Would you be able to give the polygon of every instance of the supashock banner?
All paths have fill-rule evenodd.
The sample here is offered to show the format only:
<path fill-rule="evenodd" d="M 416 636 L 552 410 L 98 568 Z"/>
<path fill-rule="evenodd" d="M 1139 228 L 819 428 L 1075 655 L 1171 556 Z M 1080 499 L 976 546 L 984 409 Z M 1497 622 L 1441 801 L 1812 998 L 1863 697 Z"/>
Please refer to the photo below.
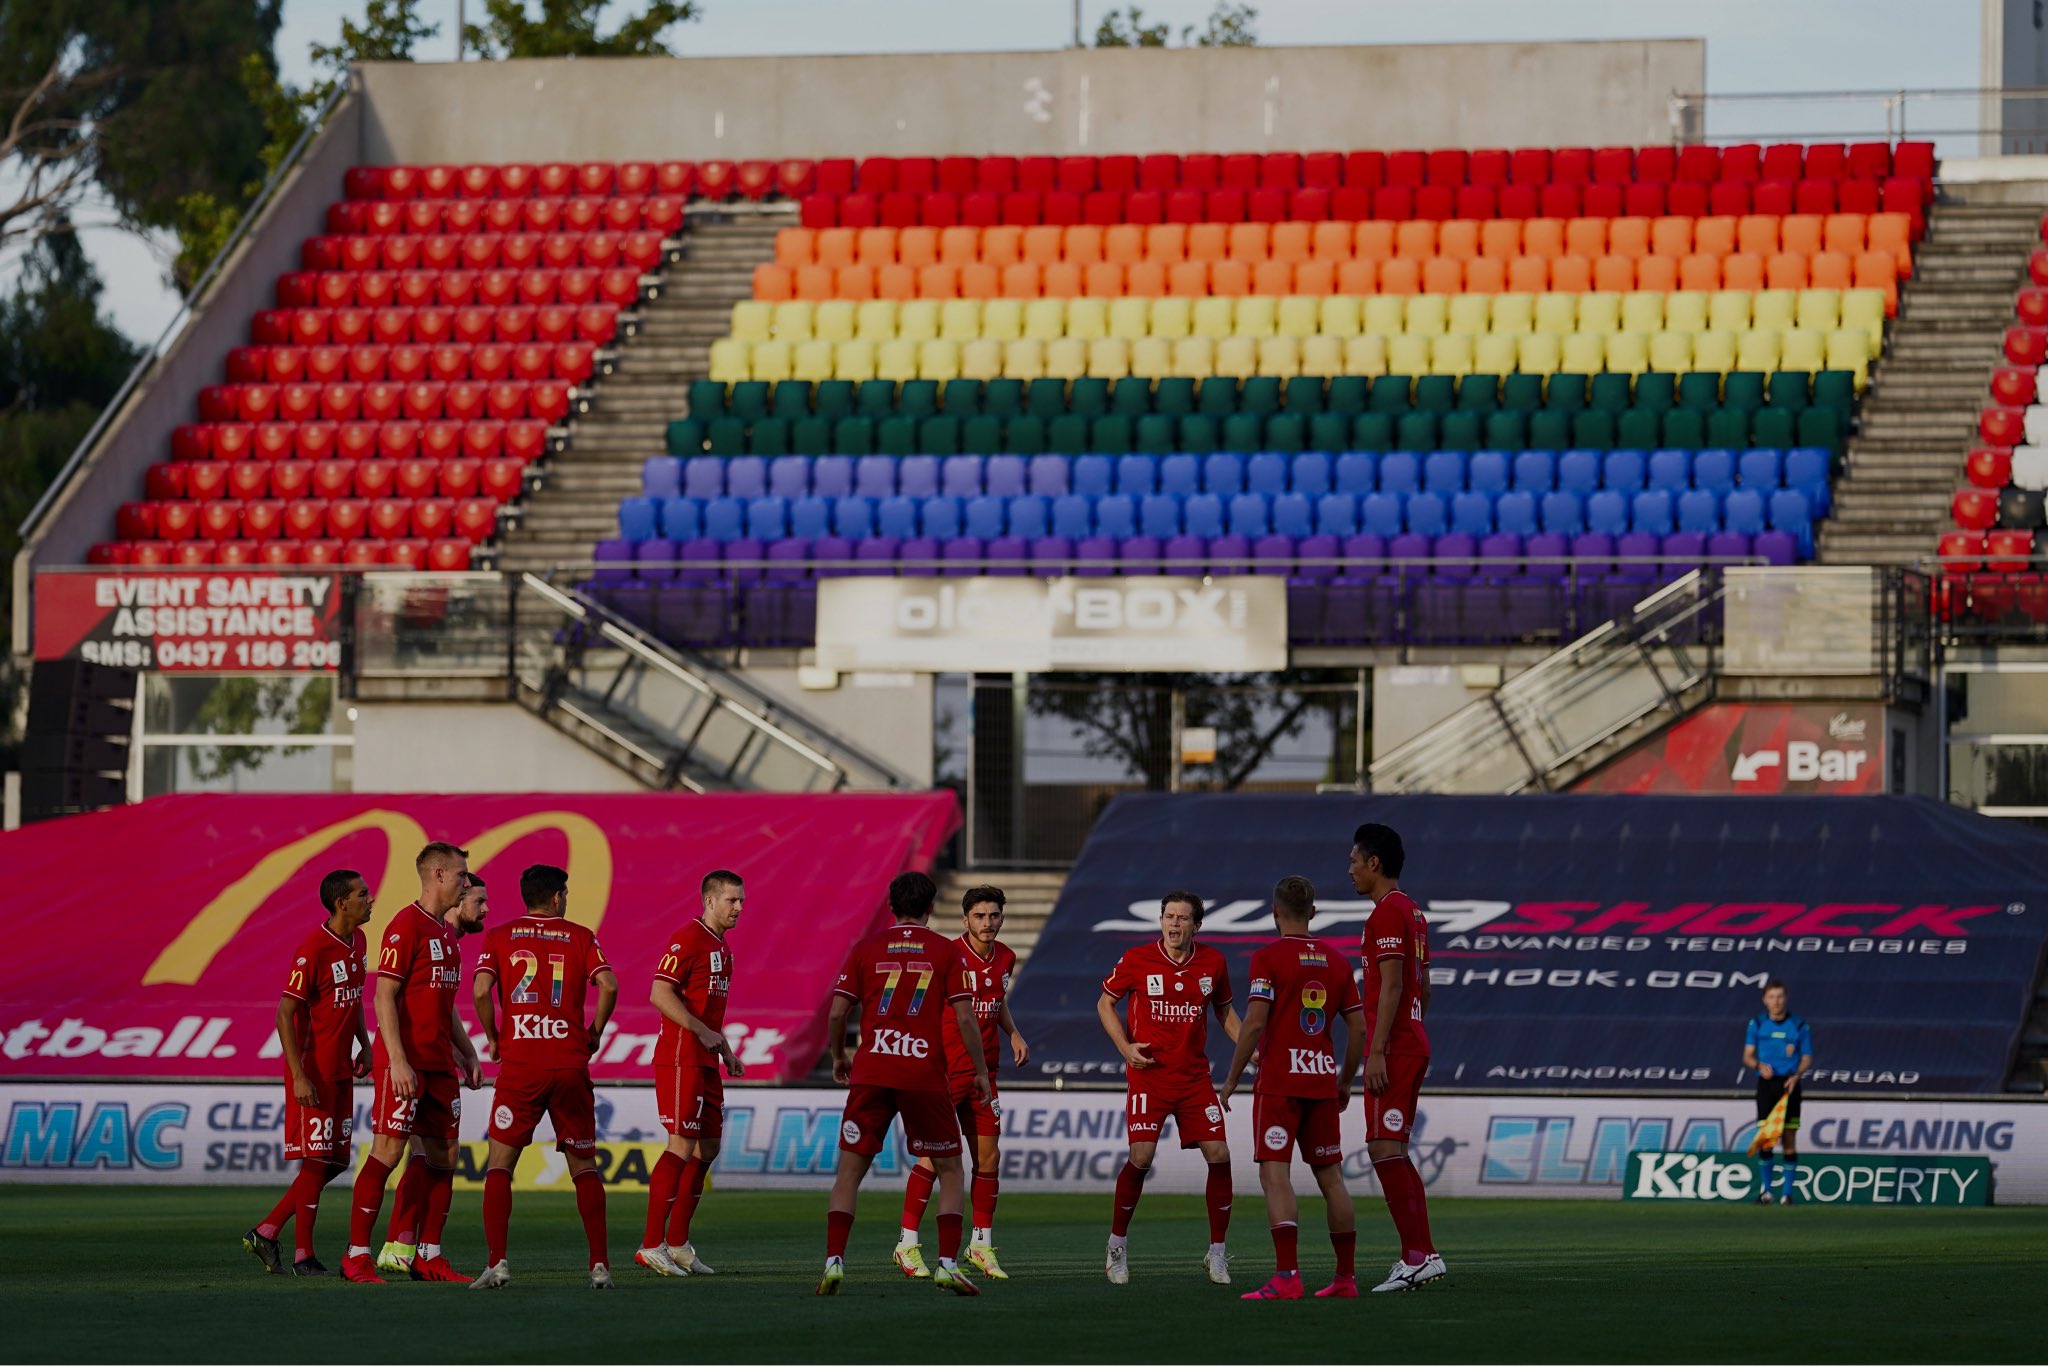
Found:
<path fill-rule="evenodd" d="M 368 940 L 418 893 L 414 856 L 428 840 L 448 840 L 470 850 L 470 868 L 487 880 L 494 920 L 519 915 L 518 873 L 533 862 L 568 869 L 571 917 L 594 928 L 620 979 L 620 1004 L 595 1062 L 600 1078 L 646 1078 L 660 1019 L 648 1001 L 652 971 L 675 929 L 701 909 L 700 878 L 718 867 L 738 871 L 747 882 L 746 912 L 731 939 L 737 963 L 725 1032 L 752 1075 L 771 1081 L 803 1077 L 822 1055 L 828 993 L 852 942 L 886 921 L 886 883 L 900 871 L 925 867 L 959 822 L 954 796 L 944 793 L 795 795 L 174 796 L 0 834 L 0 866 L 8 871 L 10 954 L 0 969 L 0 1077 L 280 1078 L 275 1010 L 297 943 L 323 919 L 316 887 L 326 871 L 349 867 L 363 873 L 376 899 Z M 468 990 L 457 993 L 467 1020 Z"/>
<path fill-rule="evenodd" d="M 1793 1200 L 1800 1204 L 1842 1204 L 1982 1206 L 1991 1203 L 1992 1167 L 1983 1157 L 1885 1157 L 1805 1155 L 1794 1167 Z M 1622 1188 L 1623 1199 L 1704 1203 L 1746 1203 L 1763 1192 L 1760 1160 L 1739 1152 L 1710 1153 L 1637 1151 L 1630 1154 Z"/>
<path fill-rule="evenodd" d="M 1124 1068 L 1093 1015 L 1102 980 L 1123 950 L 1155 936 L 1162 893 L 1184 887 L 1209 900 L 1201 937 L 1225 952 L 1241 1002 L 1249 954 L 1273 938 L 1269 893 L 1279 877 L 1302 873 L 1318 886 L 1316 930 L 1352 952 L 1370 903 L 1351 891 L 1345 868 L 1355 825 L 1382 820 L 1403 834 L 1408 860 L 1402 883 L 1427 909 L 1431 943 L 1430 1088 L 1723 1090 L 1753 1083 L 1741 1066 L 1744 1029 L 1768 980 L 1781 977 L 1816 1035 L 1816 1089 L 1945 1094 L 2002 1091 L 2048 937 L 2048 836 L 1926 800 L 1897 797 L 1372 797 L 1150 794 L 1120 797 L 1097 823 L 1019 982 L 1012 1009 L 1034 1044 L 1033 1070 L 1043 1077 L 1120 1079 Z M 1219 1073 L 1228 1047 L 1216 1028 L 1209 1053 Z"/>
<path fill-rule="evenodd" d="M 1777 703 L 1728 702 L 1710 704 L 1625 753 L 1577 786 L 1583 792 L 1763 795 L 1783 793 L 1839 795 L 1881 793 L 1888 789 L 1884 712 L 1881 707 Z"/>
<path fill-rule="evenodd" d="M 282 1182 L 292 1169 L 281 1153 L 282 1086 L 0 1083 L 0 1180 L 221 1185 Z M 1460 1196 L 1614 1198 L 1621 1192 L 1634 1151 L 1719 1155 L 1745 1149 L 1755 1124 L 1747 1098 L 1586 1098 L 1425 1094 L 1412 1128 L 1411 1156 L 1433 1193 Z M 1817 1165 L 1845 1152 L 1918 1166 L 1961 1159 L 1988 1160 L 1995 1203 L 2048 1203 L 2048 1107 L 2036 1103 L 1837 1101 L 1816 1094 L 1807 1101 L 1800 1160 Z M 1000 1094 L 1003 1193 L 1110 1191 L 1126 1152 L 1122 1091 L 1011 1090 Z M 842 1089 L 728 1087 L 725 1142 L 712 1174 L 720 1189 L 825 1189 L 837 1168 Z M 599 1086 L 597 1164 L 609 1183 L 643 1189 L 663 1139 L 650 1087 Z M 1191 1193 L 1203 1187 L 1205 1168 L 1199 1154 L 1181 1151 L 1170 1127 L 1147 1189 Z M 1239 1096 L 1225 1119 L 1239 1192 L 1257 1192 L 1249 1096 Z M 1354 1191 L 1374 1190 L 1360 1104 L 1354 1100 L 1343 1121 L 1344 1170 Z M 518 1169 L 522 1185 L 537 1189 L 567 1186 L 546 1125 Z M 479 1145 L 490 1107 L 486 1090 L 463 1093 L 462 1136 Z M 899 1180 L 911 1164 L 897 1127 L 868 1184 Z M 481 1150 L 470 1146 L 460 1169 L 464 1180 L 482 1182 Z M 358 1086 L 355 1134 L 366 1143 L 369 1096 Z"/>
<path fill-rule="evenodd" d="M 340 574 L 251 568 L 148 572 L 45 572 L 35 576 L 34 653 L 36 660 L 78 659 L 97 664 L 133 669 L 214 673 L 331 671 L 339 667 L 342 618 Z"/>

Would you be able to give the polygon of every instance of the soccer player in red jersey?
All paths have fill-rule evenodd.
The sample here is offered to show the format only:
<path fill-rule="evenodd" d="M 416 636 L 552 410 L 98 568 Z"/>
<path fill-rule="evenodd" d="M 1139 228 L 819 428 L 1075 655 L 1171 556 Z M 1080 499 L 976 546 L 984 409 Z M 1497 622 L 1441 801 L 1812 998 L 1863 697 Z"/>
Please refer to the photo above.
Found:
<path fill-rule="evenodd" d="M 1030 1051 L 1011 1014 L 1006 998 L 1017 960 L 1014 951 L 999 941 L 1006 899 L 1000 887 L 980 886 L 968 889 L 962 900 L 965 931 L 957 940 L 972 996 L 973 1012 L 980 1025 L 981 1044 L 992 1090 L 986 1101 L 974 1095 L 974 1072 L 952 1014 L 944 1016 L 949 1095 L 973 1156 L 971 1187 L 972 1224 L 967 1261 L 993 1279 L 1009 1279 L 997 1260 L 992 1228 L 999 1191 L 1000 1108 L 994 1082 L 999 1070 L 1001 1037 L 1007 1035 L 1016 1065 L 1026 1065 Z M 909 1278 L 929 1278 L 921 1253 L 919 1227 L 937 1178 L 931 1159 L 922 1157 L 909 1174 L 896 1262 Z"/>
<path fill-rule="evenodd" d="M 1290 1170 L 1290 1154 L 1297 1144 L 1324 1198 L 1330 1235 L 1336 1254 L 1336 1279 L 1316 1297 L 1356 1298 L 1355 1229 L 1352 1203 L 1342 1175 L 1341 1116 L 1359 1064 L 1362 1009 L 1349 962 L 1334 946 L 1308 932 L 1314 913 L 1314 887 L 1303 877 L 1283 878 L 1274 889 L 1272 914 L 1282 937 L 1257 951 L 1251 962 L 1247 1012 L 1221 1094 L 1226 1107 L 1255 1048 L 1260 1060 L 1254 1086 L 1255 1149 L 1276 1255 L 1276 1274 L 1264 1286 L 1241 1297 L 1248 1300 L 1299 1299 L 1303 1293 L 1297 1258 L 1298 1208 Z M 1331 1024 L 1341 1015 L 1347 1026 L 1346 1058 L 1340 1074 L 1331 1036 Z"/>
<path fill-rule="evenodd" d="M 314 1226 L 321 1188 L 348 1168 L 353 1122 L 353 1078 L 369 1075 L 370 1040 L 360 1013 L 366 943 L 362 928 L 371 915 L 372 899 L 363 877 L 353 870 L 335 870 L 322 878 L 318 895 L 327 919 L 299 944 L 277 1008 L 277 1029 L 286 1067 L 284 1156 L 301 1162 L 294 1181 L 267 1217 L 244 1235 L 243 1244 L 274 1274 L 283 1274 L 277 1235 L 286 1219 L 297 1218 L 293 1275 L 327 1276 L 313 1249 Z"/>
<path fill-rule="evenodd" d="M 970 1087 L 976 1099 L 986 1101 L 993 1093 L 970 1003 L 973 996 L 957 946 L 927 925 L 938 888 L 922 872 L 905 872 L 891 881 L 888 894 L 895 924 L 855 945 L 834 989 L 828 1024 L 834 1080 L 850 1086 L 841 1126 L 840 1157 L 828 1211 L 826 1266 L 816 1293 L 838 1294 L 859 1185 L 883 1146 L 892 1120 L 900 1114 L 910 1154 L 931 1159 L 937 1173 L 940 1266 L 932 1278 L 936 1286 L 966 1296 L 980 1293 L 956 1262 L 962 1231 L 961 1133 L 950 1101 L 942 1019 L 951 1013 L 974 1076 Z M 860 1011 L 860 1047 L 850 1065 L 845 1046 L 846 1019 L 856 1005 Z"/>
<path fill-rule="evenodd" d="M 449 912 L 461 904 L 467 881 L 467 852 L 439 840 L 424 846 L 415 860 L 421 886 L 419 899 L 400 910 L 386 929 L 377 970 L 373 1143 L 354 1183 L 348 1252 L 341 1273 L 349 1281 L 380 1283 L 368 1244 L 391 1172 L 414 1135 L 422 1139 L 436 1176 L 427 1198 L 427 1228 L 434 1229 L 436 1206 L 445 1214 L 457 1155 L 461 1086 L 480 1087 L 482 1068 L 455 1004 L 462 972 L 457 932 L 448 922 Z M 424 1246 L 413 1268 L 424 1279 L 461 1279 L 441 1256 L 427 1267 Z"/>
<path fill-rule="evenodd" d="M 439 1247 L 452 1194 L 452 1172 L 435 1166 L 427 1152 L 423 1141 L 416 1133 L 408 1142 L 410 1155 L 400 1176 L 387 1229 L 387 1240 L 377 1254 L 375 1266 L 380 1273 L 408 1275 L 412 1279 L 467 1283 L 467 1278 L 448 1264 Z M 470 871 L 460 900 L 442 917 L 459 938 L 482 932 L 488 914 L 488 892 L 483 877 Z"/>
<path fill-rule="evenodd" d="M 526 914 L 490 931 L 472 979 L 473 1004 L 499 1070 L 492 1099 L 483 1211 L 488 1251 L 486 1270 L 470 1285 L 473 1290 L 501 1288 L 510 1283 L 507 1249 L 514 1167 L 545 1113 L 571 1176 L 588 1247 L 590 1288 L 610 1290 L 604 1188 L 594 1160 L 597 1133 L 590 1063 L 617 1002 L 617 980 L 590 928 L 567 920 L 568 874 L 559 867 L 535 864 L 521 872 L 520 891 Z M 586 1024 L 587 988 L 596 984 L 595 1011 Z M 502 1031 L 494 1006 L 505 1011 Z"/>
<path fill-rule="evenodd" d="M 1431 1239 L 1424 1184 L 1408 1155 L 1408 1141 L 1429 1059 L 1429 1043 L 1423 1023 L 1430 997 L 1426 919 L 1417 903 L 1397 885 L 1406 858 L 1399 834 L 1384 824 L 1368 823 L 1355 829 L 1348 868 L 1354 890 L 1374 901 L 1361 940 L 1369 1047 L 1364 1076 L 1368 1150 L 1402 1244 L 1402 1256 L 1374 1293 L 1408 1290 L 1444 1275 L 1447 1270 Z"/>
<path fill-rule="evenodd" d="M 654 1063 L 657 1114 L 669 1135 L 667 1148 L 650 1175 L 648 1209 L 643 1244 L 635 1254 L 636 1263 L 667 1277 L 716 1274 L 695 1252 L 689 1231 L 711 1165 L 720 1150 L 723 1128 L 723 1072 L 738 1079 L 745 1071 L 722 1032 L 732 981 L 733 953 L 727 939 L 744 911 L 744 886 L 739 874 L 721 868 L 706 875 L 700 883 L 701 915 L 676 930 L 655 970 L 650 1000 L 662 1017 Z"/>
<path fill-rule="evenodd" d="M 1226 959 L 1217 950 L 1194 942 L 1205 910 L 1200 896 L 1176 889 L 1161 899 L 1161 940 L 1127 950 L 1106 980 L 1098 1004 L 1098 1018 L 1127 1065 L 1126 1125 L 1129 1156 L 1117 1178 L 1105 1273 L 1112 1284 L 1128 1283 L 1127 1232 L 1167 1116 L 1174 1118 L 1183 1148 L 1199 1147 L 1209 1168 L 1205 1187 L 1211 1239 L 1203 1262 L 1212 1283 L 1230 1284 L 1225 1243 L 1231 1205 L 1232 1183 L 1223 1112 L 1212 1083 L 1206 1054 L 1207 1016 L 1212 1011 L 1234 1043 L 1241 1025 L 1233 1004 Z"/>

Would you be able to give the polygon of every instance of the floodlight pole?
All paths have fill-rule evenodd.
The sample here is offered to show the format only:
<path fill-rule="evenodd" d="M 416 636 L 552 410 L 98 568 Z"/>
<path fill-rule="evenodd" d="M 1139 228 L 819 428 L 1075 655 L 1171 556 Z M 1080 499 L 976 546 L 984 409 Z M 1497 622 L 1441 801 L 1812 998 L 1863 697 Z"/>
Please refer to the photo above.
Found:
<path fill-rule="evenodd" d="M 459 63 L 464 59 L 464 38 L 465 34 L 464 13 L 465 7 L 464 0 L 456 0 L 455 39 L 456 44 L 455 61 Z"/>
<path fill-rule="evenodd" d="M 1082 39 L 1082 0 L 1074 0 L 1073 7 L 1073 25 L 1072 46 L 1077 49 L 1083 46 Z"/>

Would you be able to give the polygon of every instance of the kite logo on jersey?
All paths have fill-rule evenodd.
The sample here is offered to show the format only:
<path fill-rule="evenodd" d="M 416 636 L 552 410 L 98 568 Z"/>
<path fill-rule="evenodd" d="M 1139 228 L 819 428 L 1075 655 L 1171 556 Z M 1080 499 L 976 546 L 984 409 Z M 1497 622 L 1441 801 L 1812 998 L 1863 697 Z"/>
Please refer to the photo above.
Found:
<path fill-rule="evenodd" d="M 1331 1053 L 1318 1049 L 1290 1047 L 1289 1052 L 1290 1073 L 1299 1076 L 1335 1076 L 1338 1070 L 1335 1058 Z"/>
<path fill-rule="evenodd" d="M 1382 1113 L 1382 1122 L 1384 1127 L 1393 1132 L 1400 1132 L 1405 1125 L 1406 1117 L 1403 1111 L 1399 1108 L 1389 1108 Z"/>
<path fill-rule="evenodd" d="M 1311 983 L 1304 986 L 1301 991 L 1302 1009 L 1299 1021 L 1302 1032 L 1311 1037 L 1321 1035 L 1327 1024 L 1326 1008 L 1328 997 L 1328 990 L 1321 983 Z"/>
<path fill-rule="evenodd" d="M 1283 1149 L 1289 1141 L 1289 1134 L 1284 1127 L 1277 1125 L 1271 1125 L 1265 1131 L 1263 1137 L 1265 1147 L 1269 1150 Z"/>
<path fill-rule="evenodd" d="M 1163 974 L 1147 974 L 1147 994 L 1155 997 L 1165 995 Z"/>
<path fill-rule="evenodd" d="M 877 1055 L 904 1058 L 928 1059 L 931 1055 L 929 1041 L 896 1029 L 882 1028 L 876 1030 L 870 1050 Z"/>
<path fill-rule="evenodd" d="M 514 1015 L 512 1021 L 514 1027 L 513 1039 L 525 1041 L 552 1041 L 566 1040 L 570 1033 L 569 1022 L 565 1019 L 523 1015 Z"/>
<path fill-rule="evenodd" d="M 848 1118 L 843 1121 L 841 1133 L 843 1142 L 849 1145 L 856 1145 L 861 1141 L 862 1135 L 861 1127 L 855 1120 Z"/>

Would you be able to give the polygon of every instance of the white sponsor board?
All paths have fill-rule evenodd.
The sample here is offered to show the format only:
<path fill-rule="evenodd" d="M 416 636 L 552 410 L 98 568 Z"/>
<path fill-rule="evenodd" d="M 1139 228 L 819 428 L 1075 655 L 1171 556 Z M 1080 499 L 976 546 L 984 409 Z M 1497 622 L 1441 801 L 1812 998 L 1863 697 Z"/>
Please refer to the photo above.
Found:
<path fill-rule="evenodd" d="M 166 1184 L 271 1184 L 289 1169 L 281 1149 L 282 1085 L 5 1083 L 0 1083 L 0 1181 Z M 1749 1098 L 1715 1099 L 1425 1095 L 1409 1126 L 1412 1154 L 1432 1192 L 1460 1196 L 1617 1198 L 1631 1150 L 1723 1152 L 1745 1150 L 1755 1120 Z M 2048 1107 L 2037 1103 L 1840 1101 L 1810 1096 L 1799 1141 L 1802 1154 L 1863 1153 L 1895 1157 L 1982 1156 L 1992 1164 L 1994 1204 L 2048 1204 Z M 1112 1184 L 1125 1153 L 1123 1092 L 1012 1090 L 1001 1094 L 1004 1193 L 1103 1190 Z M 725 1144 L 713 1173 L 726 1189 L 824 1189 L 835 1169 L 844 1091 L 734 1087 L 728 1090 Z M 596 1092 L 600 1147 L 661 1141 L 651 1087 L 600 1086 Z M 1197 1154 L 1179 1152 L 1170 1128 L 1149 1189 L 1193 1193 L 1201 1190 L 1206 1169 Z M 1250 1095 L 1234 1097 L 1227 1123 L 1240 1192 L 1255 1192 Z M 1373 1189 L 1360 1106 L 1355 1101 L 1343 1119 L 1344 1168 L 1358 1191 Z M 476 1092 L 462 1114 L 463 1138 L 480 1141 L 490 1108 Z M 910 1164 L 898 1130 L 876 1166 L 879 1177 L 899 1176 Z M 368 1085 L 356 1088 L 358 1143 L 368 1134 Z M 1297 1185 L 1309 1188 L 1306 1173 L 1297 1166 Z"/>

